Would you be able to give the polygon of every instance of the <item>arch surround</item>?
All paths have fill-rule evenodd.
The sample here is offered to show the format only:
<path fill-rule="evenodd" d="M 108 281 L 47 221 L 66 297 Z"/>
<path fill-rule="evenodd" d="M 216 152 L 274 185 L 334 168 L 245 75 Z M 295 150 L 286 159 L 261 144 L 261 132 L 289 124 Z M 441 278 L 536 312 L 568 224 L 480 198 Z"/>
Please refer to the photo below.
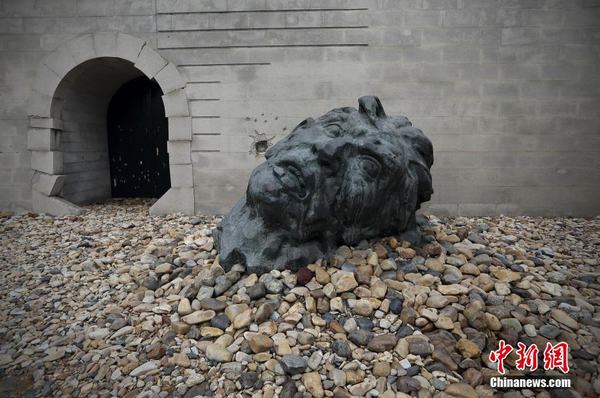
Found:
<path fill-rule="evenodd" d="M 154 79 L 159 85 L 163 93 L 162 98 L 168 123 L 168 146 L 171 187 L 150 209 L 150 214 L 163 214 L 175 212 L 194 214 L 194 192 L 191 157 L 191 120 L 185 88 L 185 83 L 174 64 L 166 60 L 145 41 L 130 35 L 116 32 L 105 32 L 83 35 L 63 44 L 47 56 L 38 68 L 28 104 L 29 127 L 28 132 L 28 149 L 31 153 L 32 183 L 32 206 L 34 211 L 55 215 L 77 214 L 81 211 L 80 207 L 60 197 L 65 180 L 63 156 L 61 149 L 61 133 L 63 129 L 63 122 L 60 118 L 56 98 L 64 86 L 69 84 L 68 74 L 80 65 L 88 61 L 106 58 L 116 58 L 126 61 L 150 79 Z"/>

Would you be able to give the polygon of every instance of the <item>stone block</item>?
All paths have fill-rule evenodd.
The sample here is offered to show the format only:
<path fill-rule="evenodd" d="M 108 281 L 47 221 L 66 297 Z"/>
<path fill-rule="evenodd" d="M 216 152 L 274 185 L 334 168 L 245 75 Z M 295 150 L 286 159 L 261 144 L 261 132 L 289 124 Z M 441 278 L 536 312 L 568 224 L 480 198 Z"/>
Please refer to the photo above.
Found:
<path fill-rule="evenodd" d="M 167 94 L 177 89 L 181 89 L 185 87 L 185 83 L 182 79 L 175 65 L 171 63 L 169 63 L 156 74 L 155 79 L 161 87 L 163 94 Z"/>
<path fill-rule="evenodd" d="M 137 34 L 141 34 L 152 33 L 156 32 L 155 16 L 151 15 L 147 15 L 143 16 L 121 16 L 118 21 L 118 32 L 129 32 Z M 147 45 L 150 41 L 146 37 Z"/>
<path fill-rule="evenodd" d="M 473 216 L 492 215 L 496 215 L 496 204 L 492 203 L 458 203 L 458 214 L 462 216 Z"/>
<path fill-rule="evenodd" d="M 32 188 L 38 192 L 43 194 L 47 196 L 56 196 L 60 194 L 64 185 L 65 177 L 64 175 L 52 175 L 40 172 L 34 172 L 32 180 Z"/>
<path fill-rule="evenodd" d="M 234 151 L 229 149 L 227 143 L 226 137 L 222 135 L 214 134 L 194 134 L 192 141 L 192 151 L 209 151 L 238 152 L 240 151 Z M 239 136 L 241 137 L 236 137 L 237 141 L 241 140 L 246 141 L 251 139 L 247 137 Z M 248 143 L 245 147 L 246 151 L 248 151 L 250 147 Z"/>
<path fill-rule="evenodd" d="M 406 47 L 401 49 L 402 53 L 404 62 L 408 64 L 438 63 L 441 62 L 441 56 L 442 50 L 437 47 Z"/>
<path fill-rule="evenodd" d="M 145 44 L 144 40 L 137 38 L 127 34 L 122 33 L 118 33 L 117 37 L 116 52 L 116 56 L 130 61 L 136 64 L 141 51 Z"/>
<path fill-rule="evenodd" d="M 75 65 L 78 65 L 86 61 L 97 57 L 95 52 L 93 36 L 91 34 L 87 34 L 73 40 L 69 41 L 66 45 L 75 62 Z"/>
<path fill-rule="evenodd" d="M 61 80 L 59 76 L 46 65 L 41 65 L 38 69 L 34 82 L 32 87 L 34 91 L 42 94 L 48 96 L 52 97 L 54 94 Z"/>
<path fill-rule="evenodd" d="M 480 49 L 474 46 L 460 45 L 455 46 L 448 46 L 442 49 L 442 53 L 444 65 L 445 67 L 445 63 L 478 63 L 480 58 Z"/>
<path fill-rule="evenodd" d="M 225 120 L 221 119 L 213 118 L 192 118 L 192 134 L 205 134 L 209 133 L 212 134 L 218 133 L 229 130 L 234 131 L 236 127 L 239 128 L 243 128 L 243 121 L 239 119 L 231 119 L 236 123 L 233 126 L 225 125 Z"/>
<path fill-rule="evenodd" d="M 66 45 L 63 45 L 48 55 L 44 61 L 44 65 L 45 64 L 59 76 L 65 76 L 76 64 L 76 62 Z"/>
<path fill-rule="evenodd" d="M 227 2 L 214 0 L 194 1 L 195 2 L 186 1 L 158 0 L 156 0 L 156 8 L 157 12 L 162 13 L 184 12 L 197 11 L 225 11 L 229 9 L 227 6 Z"/>
<path fill-rule="evenodd" d="M 58 151 L 31 151 L 31 169 L 39 171 L 49 174 L 62 174 L 63 170 L 63 153 Z"/>
<path fill-rule="evenodd" d="M 196 202 L 195 209 L 197 213 L 204 214 L 227 214 L 235 205 L 239 201 L 240 197 L 244 194 L 245 190 L 243 186 L 237 186 L 224 185 L 220 186 L 204 186 L 196 187 L 195 192 Z"/>
<path fill-rule="evenodd" d="M 63 125 L 62 120 L 53 118 L 31 117 L 29 121 L 29 126 L 33 128 L 44 128 L 48 129 L 63 130 Z"/>
<path fill-rule="evenodd" d="M 430 204 L 424 204 L 422 209 L 422 213 L 429 214 L 444 216 L 450 216 L 458 214 L 458 204 L 446 204 L 432 203 Z"/>
<path fill-rule="evenodd" d="M 59 131 L 53 129 L 47 128 L 32 128 L 28 130 L 27 137 L 27 149 L 37 151 L 55 151 L 59 149 L 60 143 L 60 135 Z"/>
<path fill-rule="evenodd" d="M 227 213 L 232 207 L 229 203 L 225 204 L 220 200 L 218 201 L 200 201 L 196 204 L 197 212 L 200 214 L 204 214 L 223 215 Z"/>
<path fill-rule="evenodd" d="M 496 213 L 499 215 L 514 216 L 518 216 L 523 215 L 522 211 L 519 205 L 515 203 L 499 203 L 496 208 Z"/>
<path fill-rule="evenodd" d="M 224 84 L 220 83 L 204 83 L 200 84 L 187 84 L 186 91 L 190 99 L 222 98 L 224 89 Z M 237 94 L 239 98 L 244 95 L 243 91 L 243 87 L 239 87 L 237 91 L 230 93 L 231 94 Z M 235 86 L 233 83 L 228 86 Z M 236 97 L 232 95 L 233 99 Z"/>
<path fill-rule="evenodd" d="M 17 135 L 15 136 L 7 136 L 3 137 L 0 141 L 0 152 L 13 152 L 20 151 L 24 146 L 27 138 L 21 135 Z"/>
<path fill-rule="evenodd" d="M 257 166 L 265 160 L 264 156 L 257 156 L 248 152 L 242 153 L 236 153 L 235 156 L 231 156 L 231 154 L 222 152 L 192 152 L 192 160 L 194 168 L 205 169 L 210 169 L 221 170 L 243 168 L 241 169 L 251 170 Z"/>
<path fill-rule="evenodd" d="M 165 114 L 167 117 L 178 116 L 188 116 L 190 115 L 187 97 L 184 89 L 178 89 L 162 96 L 163 101 L 165 108 Z"/>
<path fill-rule="evenodd" d="M 201 169 L 194 165 L 194 174 L 195 186 L 211 186 L 215 187 L 218 186 L 241 187 L 247 186 L 248 180 L 251 174 L 252 170 L 246 169 L 213 169 L 209 170 Z"/>
<path fill-rule="evenodd" d="M 482 84 L 482 95 L 485 96 L 496 97 L 494 98 L 501 97 L 516 98 L 519 94 L 519 90 L 517 84 L 508 82 L 487 82 Z"/>
<path fill-rule="evenodd" d="M 169 155 L 169 162 L 171 165 L 178 164 L 191 164 L 191 141 L 167 141 L 167 148 Z"/>
<path fill-rule="evenodd" d="M 241 113 L 245 111 L 244 107 L 241 106 L 231 107 L 231 101 L 190 101 L 189 104 L 190 113 L 193 117 L 214 116 L 219 115 L 225 112 L 229 111 L 231 116 L 240 117 Z M 279 103 L 283 108 L 284 104 L 283 101 Z M 258 105 L 259 101 L 255 104 Z M 283 113 L 286 110 L 282 110 Z"/>
<path fill-rule="evenodd" d="M 32 207 L 34 212 L 47 214 L 56 216 L 80 214 L 82 210 L 81 208 L 59 197 L 45 195 L 33 189 L 32 194 Z"/>
<path fill-rule="evenodd" d="M 168 120 L 169 137 L 169 141 L 190 141 L 192 138 L 192 117 L 169 117 Z"/>
<path fill-rule="evenodd" d="M 116 2 L 115 7 L 115 15 L 150 15 L 154 16 L 155 12 L 155 0 L 130 0 L 126 1 L 120 1 Z"/>
<path fill-rule="evenodd" d="M 192 164 L 171 164 L 169 167 L 170 171 L 171 185 L 172 188 L 186 188 L 193 187 L 193 183 Z"/>
<path fill-rule="evenodd" d="M 93 17 L 104 16 L 110 15 L 114 13 L 114 0 L 78 0 L 77 5 L 77 9 L 78 15 L 83 16 L 89 16 Z"/>
<path fill-rule="evenodd" d="M 536 28 L 504 28 L 501 32 L 501 45 L 521 45 L 532 44 L 538 42 L 540 38 L 539 30 Z"/>
<path fill-rule="evenodd" d="M 157 30 L 160 32 L 161 31 L 171 30 L 172 28 L 172 23 L 173 15 L 167 14 L 158 14 L 156 17 Z M 184 15 L 185 17 L 185 14 L 181 14 L 179 15 Z"/>
<path fill-rule="evenodd" d="M 51 95 L 41 93 L 35 90 L 32 90 L 29 97 L 27 104 L 27 116 L 31 116 L 43 118 L 44 117 L 50 117 L 51 113 L 52 97 Z"/>
<path fill-rule="evenodd" d="M 172 187 L 156 202 L 149 208 L 149 213 L 153 215 L 161 215 L 181 212 L 188 215 L 193 215 L 195 210 L 194 201 L 194 188 L 176 188 Z"/>
<path fill-rule="evenodd" d="M 135 67 L 140 70 L 150 79 L 154 78 L 157 73 L 167 65 L 167 61 L 163 58 L 155 51 L 149 46 L 145 45 L 142 49 L 139 55 L 135 64 Z"/>
<path fill-rule="evenodd" d="M 97 57 L 115 57 L 115 50 L 117 47 L 117 32 L 101 32 L 99 33 L 94 33 L 93 37 L 95 50 Z"/>

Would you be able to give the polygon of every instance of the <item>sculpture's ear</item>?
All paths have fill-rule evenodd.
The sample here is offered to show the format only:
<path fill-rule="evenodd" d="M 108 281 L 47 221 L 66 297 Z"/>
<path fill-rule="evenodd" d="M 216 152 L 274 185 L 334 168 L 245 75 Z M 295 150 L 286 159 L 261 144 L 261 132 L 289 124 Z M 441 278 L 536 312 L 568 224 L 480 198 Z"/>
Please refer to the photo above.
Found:
<path fill-rule="evenodd" d="M 378 97 L 374 96 L 364 96 L 359 98 L 359 112 L 368 116 L 368 117 L 374 125 L 378 119 L 386 117 L 386 115 L 382 105 Z"/>

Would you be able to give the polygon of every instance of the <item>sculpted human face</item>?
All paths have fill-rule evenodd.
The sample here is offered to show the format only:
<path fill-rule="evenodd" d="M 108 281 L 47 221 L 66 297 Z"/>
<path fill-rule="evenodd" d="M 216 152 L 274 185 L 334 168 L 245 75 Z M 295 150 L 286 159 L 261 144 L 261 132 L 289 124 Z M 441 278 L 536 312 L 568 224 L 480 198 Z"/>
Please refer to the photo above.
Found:
<path fill-rule="evenodd" d="M 402 173 L 398 168 L 405 165 L 401 147 L 392 152 L 385 150 L 390 144 L 385 135 L 369 124 L 367 119 L 355 113 L 341 112 L 324 116 L 316 121 L 308 119 L 301 123 L 290 135 L 270 149 L 266 155 L 266 162 L 256 168 L 251 177 L 247 193 L 248 203 L 269 225 L 287 230 L 297 238 L 318 238 L 321 231 L 333 229 L 343 229 L 343 240 L 353 242 L 358 240 L 361 232 L 367 229 L 377 230 L 377 218 L 372 215 L 382 210 L 377 196 L 399 188 L 398 181 L 402 181 Z"/>
<path fill-rule="evenodd" d="M 377 97 L 364 97 L 359 99 L 360 109 L 341 108 L 331 111 L 315 120 L 308 118 L 266 152 L 266 161 L 255 169 L 250 178 L 246 194 L 215 231 L 215 240 L 219 248 L 221 263 L 226 266 L 240 261 L 258 272 L 274 268 L 296 267 L 314 260 L 341 244 L 357 244 L 360 240 L 416 229 L 415 213 L 421 202 L 428 200 L 432 192 L 429 170 L 433 161 L 432 147 L 428 139 L 404 117 L 387 117 Z"/>
<path fill-rule="evenodd" d="M 288 230 L 299 238 L 309 236 L 310 230 L 306 224 L 307 213 L 309 208 L 313 207 L 313 200 L 317 199 L 314 194 L 315 188 L 320 185 L 320 176 L 315 154 L 311 152 L 309 147 L 303 147 L 293 151 L 280 151 L 275 154 L 271 152 L 268 160 L 256 168 L 251 176 L 247 192 L 248 206 L 254 206 L 255 211 L 262 216 L 265 222 L 272 226 Z"/>

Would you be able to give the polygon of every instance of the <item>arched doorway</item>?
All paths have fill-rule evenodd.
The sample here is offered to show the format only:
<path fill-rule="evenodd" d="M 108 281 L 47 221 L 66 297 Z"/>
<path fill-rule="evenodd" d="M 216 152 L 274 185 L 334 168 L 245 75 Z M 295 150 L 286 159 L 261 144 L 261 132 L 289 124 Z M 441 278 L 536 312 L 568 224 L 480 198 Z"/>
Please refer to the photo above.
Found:
<path fill-rule="evenodd" d="M 158 84 L 142 76 L 127 82 L 117 90 L 108 107 L 107 121 L 109 159 L 112 197 L 160 197 L 170 188 L 169 161 L 167 150 L 168 129 L 161 98 L 162 92 Z"/>
<path fill-rule="evenodd" d="M 84 62 L 69 72 L 57 88 L 52 104 L 52 113 L 62 121 L 60 148 L 62 152 L 64 181 L 61 196 L 73 204 L 80 205 L 113 197 L 127 196 L 160 197 L 170 186 L 153 196 L 149 195 L 149 189 L 143 190 L 139 186 L 151 185 L 150 176 L 145 176 L 146 184 L 141 184 L 142 180 L 128 174 L 126 179 L 123 170 L 114 177 L 122 179 L 114 191 L 113 174 L 123 167 L 130 169 L 138 165 L 137 171 L 144 173 L 144 168 L 153 167 L 152 162 L 159 160 L 148 158 L 145 165 L 140 165 L 139 152 L 150 151 L 151 140 L 144 140 L 144 135 L 153 135 L 141 121 L 156 120 L 162 133 L 160 147 L 166 157 L 167 129 L 160 89 L 130 63 L 119 58 L 103 57 Z M 144 98 L 144 88 L 153 93 L 152 97 Z M 110 148 L 117 154 L 116 161 L 112 161 Z M 160 111 L 158 117 L 152 115 L 152 111 Z M 127 186 L 138 188 L 126 192 Z M 133 84 L 137 90 L 127 91 Z"/>
<path fill-rule="evenodd" d="M 31 152 L 32 184 L 32 207 L 34 211 L 56 215 L 77 213 L 80 209 L 77 205 L 112 196 L 111 186 L 107 115 L 111 99 L 125 83 L 142 77 L 155 83 L 159 90 L 155 90 L 154 98 L 162 101 L 168 132 L 168 174 L 163 164 L 161 176 L 169 175 L 170 188 L 163 184 L 153 191 L 157 194 L 169 188 L 149 210 L 154 214 L 164 214 L 173 212 L 194 213 L 194 194 L 191 155 L 191 120 L 184 82 L 176 66 L 166 60 L 144 41 L 124 33 L 109 32 L 84 35 L 65 43 L 49 54 L 39 66 L 28 104 L 30 122 L 28 134 L 28 148 Z M 165 148 L 163 133 L 161 147 Z M 161 152 L 163 160 L 166 152 Z"/>

